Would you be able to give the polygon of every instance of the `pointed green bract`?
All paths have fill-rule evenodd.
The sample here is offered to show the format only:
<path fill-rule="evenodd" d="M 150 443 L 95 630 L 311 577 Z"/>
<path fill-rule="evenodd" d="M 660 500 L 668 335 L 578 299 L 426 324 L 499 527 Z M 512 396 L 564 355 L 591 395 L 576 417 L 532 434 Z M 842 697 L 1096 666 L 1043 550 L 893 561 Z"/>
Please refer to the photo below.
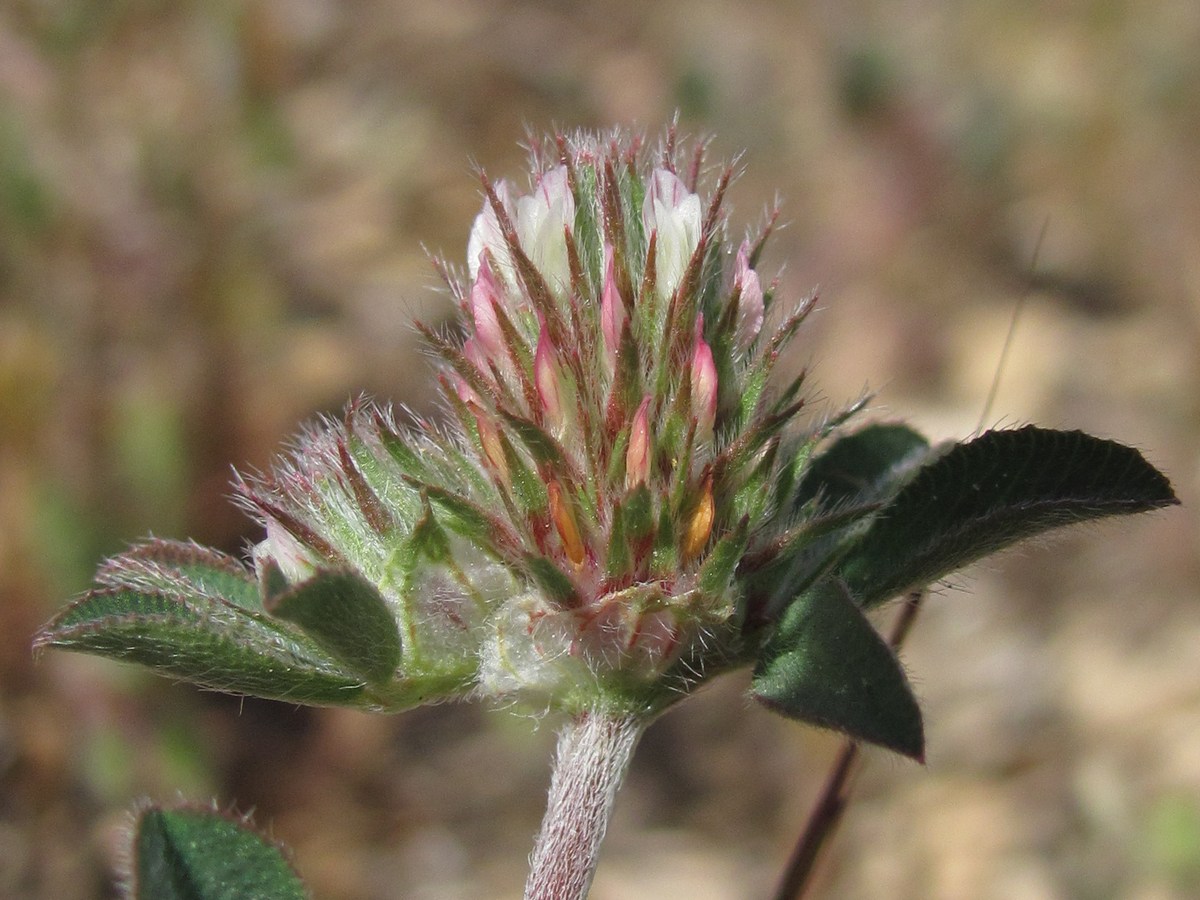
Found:
<path fill-rule="evenodd" d="M 139 812 L 135 822 L 130 851 L 131 896 L 136 900 L 305 900 L 309 893 L 278 847 L 252 829 L 246 821 L 222 815 L 214 811 L 192 808 L 166 809 L 151 807 Z"/>
<path fill-rule="evenodd" d="M 756 666 L 751 691 L 754 697 L 776 712 L 811 724 L 840 731 L 855 740 L 876 744 L 921 761 L 924 755 L 922 716 L 907 680 L 894 654 L 842 586 L 829 578 L 796 598 L 787 610 L 777 630 Z"/>
<path fill-rule="evenodd" d="M 400 662 L 401 648 L 399 633 L 394 615 L 376 588 L 355 572 L 321 571 L 311 578 L 271 598 L 267 610 L 274 616 L 299 626 L 319 646 L 337 660 L 348 670 L 376 685 L 393 677 Z"/>
<path fill-rule="evenodd" d="M 829 572 L 867 528 L 880 509 L 882 500 L 898 491 L 920 461 L 930 454 L 928 442 L 917 432 L 902 424 L 875 424 L 836 439 L 800 469 L 800 478 L 786 500 L 799 517 L 797 524 L 775 539 L 777 548 L 772 555 L 751 554 L 757 564 L 748 567 L 747 581 L 755 591 L 769 597 L 764 609 L 772 619 L 796 597 Z M 800 450 L 803 457 L 809 452 L 807 445 Z"/>
<path fill-rule="evenodd" d="M 872 606 L 914 587 L 923 586 L 1012 543 L 1052 528 L 1109 516 L 1142 512 L 1178 503 L 1167 479 L 1132 448 L 1075 431 L 1056 431 L 1027 427 L 1015 430 L 989 432 L 968 443 L 958 444 L 920 469 L 875 518 L 872 525 L 841 565 L 840 571 L 856 600 L 864 606 Z"/>

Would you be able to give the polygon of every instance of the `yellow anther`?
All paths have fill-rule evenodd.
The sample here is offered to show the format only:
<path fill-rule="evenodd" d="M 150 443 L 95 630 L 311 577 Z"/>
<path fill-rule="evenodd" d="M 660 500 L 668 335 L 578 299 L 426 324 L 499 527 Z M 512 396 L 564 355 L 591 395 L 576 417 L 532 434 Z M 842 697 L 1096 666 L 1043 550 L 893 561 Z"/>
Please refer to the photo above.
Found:
<path fill-rule="evenodd" d="M 682 550 L 683 562 L 687 562 L 699 555 L 705 547 L 711 534 L 715 510 L 711 475 L 705 479 L 699 503 L 692 515 L 683 538 Z"/>
<path fill-rule="evenodd" d="M 552 481 L 548 486 L 549 502 L 552 519 L 568 557 L 577 568 L 583 565 L 585 550 L 578 527 L 569 505 L 562 500 L 560 484 Z"/>

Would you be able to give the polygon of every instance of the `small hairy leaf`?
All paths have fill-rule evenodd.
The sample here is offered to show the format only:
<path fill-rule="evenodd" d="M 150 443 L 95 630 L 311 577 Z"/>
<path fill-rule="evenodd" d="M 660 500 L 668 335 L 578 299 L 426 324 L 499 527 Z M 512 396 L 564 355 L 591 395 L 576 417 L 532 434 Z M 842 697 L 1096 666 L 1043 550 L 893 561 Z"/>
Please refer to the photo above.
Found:
<path fill-rule="evenodd" d="M 104 586 L 135 586 L 170 592 L 196 593 L 225 599 L 248 611 L 261 612 L 262 604 L 258 588 L 254 578 L 240 561 L 217 551 L 189 542 L 152 539 L 136 546 L 104 563 L 97 574 L 97 580 Z"/>
<path fill-rule="evenodd" d="M 400 661 L 401 645 L 396 619 L 379 591 L 357 572 L 320 571 L 314 576 L 269 599 L 268 610 L 273 616 L 293 623 L 303 629 L 314 642 L 348 669 L 374 684 L 379 684 L 391 679 Z"/>
<path fill-rule="evenodd" d="M 149 807 L 138 814 L 133 832 L 130 859 L 131 894 L 134 900 L 302 900 L 310 895 L 278 846 L 254 831 L 247 822 L 204 809 Z"/>
<path fill-rule="evenodd" d="M 876 744 L 921 761 L 924 754 L 922 715 L 904 674 L 893 653 L 840 583 L 828 578 L 795 599 L 788 607 L 776 632 L 758 660 L 751 688 L 752 695 L 771 709 L 790 718 L 842 732 L 854 740 Z"/>
<path fill-rule="evenodd" d="M 813 460 L 805 470 L 797 489 L 794 506 L 798 507 L 816 498 L 824 511 L 852 503 L 860 504 L 877 501 L 899 487 L 903 480 L 929 453 L 929 443 L 919 433 L 902 424 L 874 424 L 866 427 L 838 439 Z"/>
<path fill-rule="evenodd" d="M 856 600 L 864 606 L 874 605 L 913 587 L 922 586 L 1009 544 L 1052 528 L 1108 516 L 1142 512 L 1178 503 L 1167 479 L 1132 448 L 1077 431 L 1057 431 L 1028 427 L 990 432 L 970 442 L 956 445 L 920 469 L 882 510 L 842 563 L 841 574 Z"/>
<path fill-rule="evenodd" d="M 66 608 L 36 635 L 34 649 L 48 647 L 75 650 L 144 665 L 172 677 L 221 691 L 300 703 L 328 705 L 355 705 L 362 690 L 362 679 L 345 671 L 310 641 L 220 598 L 197 595 L 185 597 L 172 593 L 117 587 L 93 590 Z"/>

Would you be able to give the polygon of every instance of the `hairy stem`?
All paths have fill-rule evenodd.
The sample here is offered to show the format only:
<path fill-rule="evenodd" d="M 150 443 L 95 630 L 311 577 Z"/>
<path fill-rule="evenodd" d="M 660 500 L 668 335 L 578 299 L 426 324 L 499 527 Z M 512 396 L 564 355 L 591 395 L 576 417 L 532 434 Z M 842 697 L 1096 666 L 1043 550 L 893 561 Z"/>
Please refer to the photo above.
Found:
<path fill-rule="evenodd" d="M 616 793 L 625 775 L 635 746 L 646 724 L 646 720 L 634 716 L 610 714 L 596 710 L 576 715 L 560 730 L 547 808 L 531 860 L 531 868 L 525 890 L 525 900 L 581 900 L 587 896 L 593 877 L 601 843 L 610 817 Z"/>

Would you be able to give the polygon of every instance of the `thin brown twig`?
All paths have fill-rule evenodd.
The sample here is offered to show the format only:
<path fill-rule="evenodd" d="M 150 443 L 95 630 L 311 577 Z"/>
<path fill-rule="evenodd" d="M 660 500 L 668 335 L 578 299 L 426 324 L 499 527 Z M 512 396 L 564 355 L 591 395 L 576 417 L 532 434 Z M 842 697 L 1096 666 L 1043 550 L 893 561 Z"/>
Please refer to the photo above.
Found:
<path fill-rule="evenodd" d="M 790 856 L 773 900 L 801 900 L 810 884 L 822 851 L 835 831 L 849 802 L 853 778 L 860 766 L 859 744 L 848 739 L 844 744 L 807 819 L 806 824 Z M 917 616 L 924 597 L 924 591 L 914 591 L 907 596 L 888 637 L 889 646 L 897 650 L 907 637 Z"/>

